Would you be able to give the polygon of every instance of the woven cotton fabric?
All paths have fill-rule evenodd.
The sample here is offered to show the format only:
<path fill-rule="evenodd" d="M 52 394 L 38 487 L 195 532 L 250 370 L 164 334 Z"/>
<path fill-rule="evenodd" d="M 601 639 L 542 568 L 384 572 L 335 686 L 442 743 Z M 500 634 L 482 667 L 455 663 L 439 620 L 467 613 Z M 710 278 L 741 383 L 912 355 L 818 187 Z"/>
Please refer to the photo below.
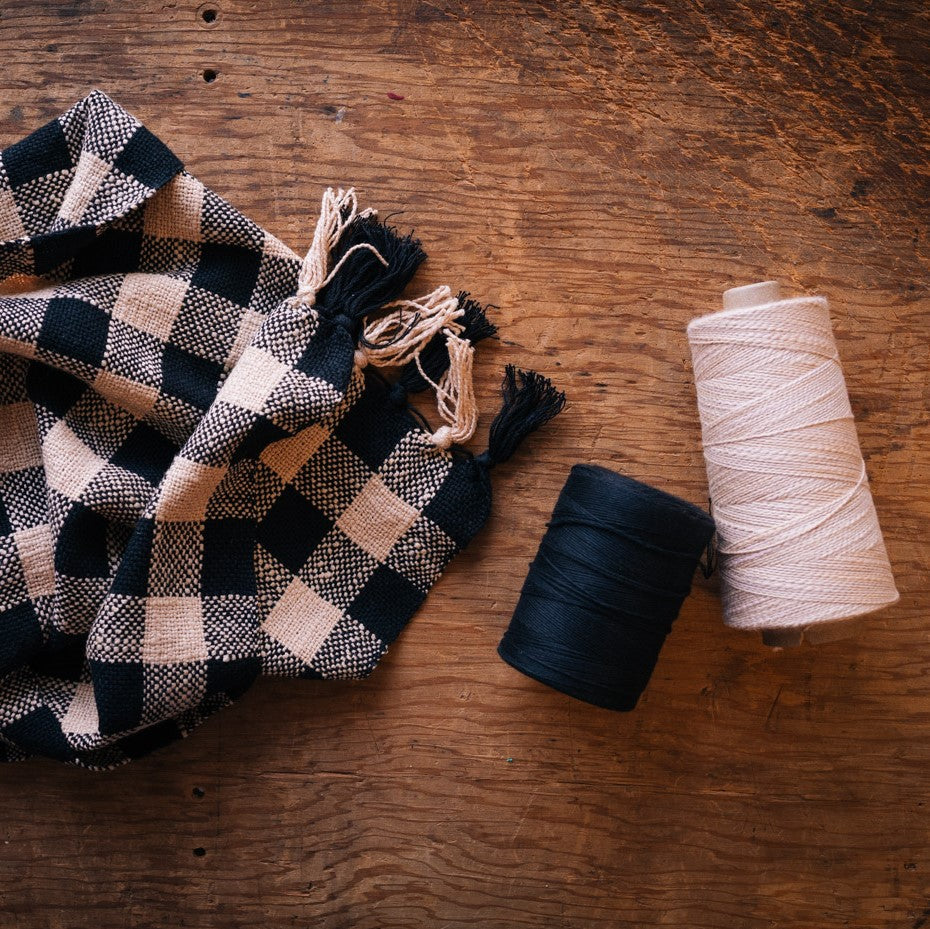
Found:
<path fill-rule="evenodd" d="M 328 301 L 325 287 L 312 308 L 294 299 L 301 258 L 189 174 L 168 148 L 107 96 L 97 92 L 0 155 L 0 510 L 0 759 L 13 760 L 39 754 L 94 768 L 110 768 L 171 741 L 244 692 L 260 674 L 308 678 L 355 678 L 369 673 L 424 599 L 448 562 L 486 520 L 491 499 L 486 471 L 472 455 L 438 447 L 378 374 L 357 365 L 355 317 Z M 378 270 L 374 255 L 356 251 L 342 273 L 372 277 Z M 354 228 L 357 239 L 374 220 L 360 218 Z M 404 288 L 404 274 L 389 285 Z"/>

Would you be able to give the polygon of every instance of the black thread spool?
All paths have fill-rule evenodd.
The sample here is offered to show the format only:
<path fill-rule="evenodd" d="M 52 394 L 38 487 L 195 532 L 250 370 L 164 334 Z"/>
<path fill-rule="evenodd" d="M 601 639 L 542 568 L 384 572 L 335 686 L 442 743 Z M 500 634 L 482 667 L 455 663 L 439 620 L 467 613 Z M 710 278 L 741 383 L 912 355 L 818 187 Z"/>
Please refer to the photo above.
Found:
<path fill-rule="evenodd" d="M 706 512 L 679 498 L 597 465 L 574 465 L 558 499 L 546 532 L 525 582 L 515 612 L 497 651 L 504 661 L 525 674 L 564 693 L 601 707 L 622 711 L 632 711 L 651 676 L 664 641 L 688 593 L 695 570 L 714 533 L 714 522 Z"/>

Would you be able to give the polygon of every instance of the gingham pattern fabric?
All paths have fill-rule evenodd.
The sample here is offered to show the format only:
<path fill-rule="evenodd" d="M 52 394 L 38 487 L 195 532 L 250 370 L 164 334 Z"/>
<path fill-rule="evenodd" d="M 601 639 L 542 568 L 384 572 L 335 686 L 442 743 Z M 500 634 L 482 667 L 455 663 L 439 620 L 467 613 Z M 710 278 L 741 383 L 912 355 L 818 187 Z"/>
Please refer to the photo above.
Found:
<path fill-rule="evenodd" d="M 347 679 L 369 674 L 451 559 L 486 520 L 491 498 L 485 469 L 468 453 L 440 450 L 378 375 L 354 365 L 353 321 L 321 296 L 313 309 L 294 300 L 300 258 L 191 176 L 161 142 L 105 95 L 97 92 L 0 155 L 0 493 L 0 759 L 12 760 L 40 754 L 93 768 L 109 768 L 175 739 L 242 693 L 259 674 Z M 372 256 L 358 252 L 357 268 Z"/>

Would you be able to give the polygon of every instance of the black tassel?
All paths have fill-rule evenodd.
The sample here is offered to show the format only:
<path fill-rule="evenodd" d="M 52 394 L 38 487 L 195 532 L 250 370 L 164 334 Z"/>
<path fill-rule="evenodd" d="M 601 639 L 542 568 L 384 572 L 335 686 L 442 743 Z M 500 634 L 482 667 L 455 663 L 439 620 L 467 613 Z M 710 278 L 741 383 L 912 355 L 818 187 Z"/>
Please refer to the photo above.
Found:
<path fill-rule="evenodd" d="M 439 332 L 424 347 L 419 356 L 420 367 L 414 361 L 405 365 L 396 383 L 408 393 L 415 393 L 427 389 L 430 385 L 424 378 L 420 369 L 436 384 L 448 369 L 450 362 L 445 336 Z M 474 344 L 497 334 L 497 328 L 487 317 L 485 309 L 476 301 L 472 300 L 467 292 L 461 292 L 456 296 L 464 312 L 461 318 L 463 329 L 460 336 Z"/>
<path fill-rule="evenodd" d="M 351 254 L 335 276 L 317 295 L 316 304 L 323 312 L 345 315 L 355 322 L 374 312 L 401 294 L 426 256 L 419 241 L 411 235 L 401 236 L 392 228 L 370 216 L 357 218 L 344 232 L 330 257 L 330 267 L 335 267 L 352 247 L 365 243 L 372 245 L 388 263 L 386 268 L 369 249 L 360 249 Z"/>
<path fill-rule="evenodd" d="M 558 414 L 565 405 L 565 394 L 554 387 L 549 379 L 533 371 L 523 371 L 509 364 L 505 370 L 502 388 L 503 403 L 490 428 L 488 449 L 476 458 L 479 462 L 489 468 L 508 460 L 527 436 Z"/>

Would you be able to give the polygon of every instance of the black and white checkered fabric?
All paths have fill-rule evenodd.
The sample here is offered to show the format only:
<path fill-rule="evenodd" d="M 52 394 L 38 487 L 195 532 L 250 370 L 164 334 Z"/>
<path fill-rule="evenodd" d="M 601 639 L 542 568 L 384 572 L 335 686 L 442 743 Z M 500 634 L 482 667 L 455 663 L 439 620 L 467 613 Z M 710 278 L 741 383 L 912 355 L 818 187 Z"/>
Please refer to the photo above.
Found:
<path fill-rule="evenodd" d="M 96 91 L 65 114 L 2 152 L 0 159 L 0 509 L 0 760 L 40 754 L 93 768 L 110 768 L 175 739 L 245 691 L 259 674 L 312 678 L 349 678 L 367 675 L 422 602 L 444 567 L 485 521 L 491 504 L 487 470 L 469 453 L 440 450 L 380 376 L 353 364 L 359 314 L 328 304 L 323 290 L 313 309 L 293 300 L 301 258 L 192 177 L 168 148 L 108 97 Z M 357 250 L 343 270 L 340 294 L 363 292 L 376 304 L 396 297 L 422 257 L 415 254 L 408 273 L 380 283 L 372 254 Z M 374 233 L 376 221 L 356 220 L 355 240 Z"/>

